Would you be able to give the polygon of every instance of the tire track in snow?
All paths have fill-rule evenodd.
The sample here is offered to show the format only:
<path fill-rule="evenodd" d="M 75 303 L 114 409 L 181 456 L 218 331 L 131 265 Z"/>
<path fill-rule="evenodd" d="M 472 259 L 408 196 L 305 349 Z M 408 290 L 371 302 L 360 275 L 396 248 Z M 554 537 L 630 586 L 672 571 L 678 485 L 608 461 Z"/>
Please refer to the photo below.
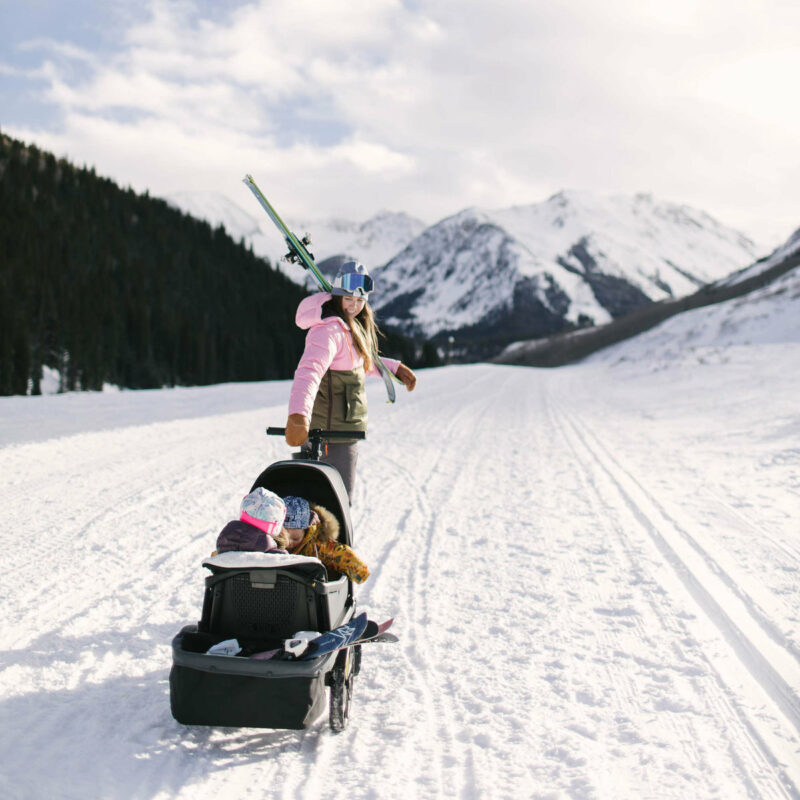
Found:
<path fill-rule="evenodd" d="M 487 725 L 489 704 L 502 704 L 502 698 L 480 690 L 486 681 L 476 678 L 492 668 L 493 656 L 484 646 L 492 631 L 481 605 L 488 605 L 486 589 L 492 587 L 491 570 L 486 569 L 481 556 L 494 557 L 491 539 L 476 535 L 486 524 L 496 503 L 485 504 L 481 495 L 495 488 L 492 458 L 504 451 L 509 436 L 493 426 L 480 423 L 490 418 L 497 396 L 513 396 L 504 392 L 519 376 L 513 371 L 492 376 L 491 388 L 472 385 L 470 393 L 462 395 L 459 411 L 449 420 L 443 433 L 440 420 L 433 433 L 442 443 L 436 468 L 430 473 L 424 489 L 427 504 L 438 510 L 424 531 L 426 545 L 419 550 L 408 590 L 409 602 L 420 603 L 425 610 L 418 623 L 420 643 L 412 657 L 425 668 L 420 674 L 426 684 L 431 683 L 431 700 L 435 718 L 441 720 L 435 732 L 447 738 L 441 770 L 444 776 L 442 796 L 477 797 L 503 791 L 502 784 L 508 775 L 491 775 L 495 785 L 480 771 L 476 771 L 475 764 L 484 762 L 492 741 Z M 458 558 L 465 540 L 473 543 L 476 563 Z M 465 512 L 470 522 L 448 524 L 448 518 L 461 519 Z M 499 726 L 506 734 L 505 721 Z M 481 733 L 470 733 L 476 727 Z"/>
<path fill-rule="evenodd" d="M 674 653 L 674 661 L 658 661 L 659 639 L 687 639 L 687 634 L 649 575 L 649 554 L 628 539 L 612 498 L 596 480 L 584 450 L 577 443 L 549 394 L 544 398 L 547 423 L 573 456 L 570 470 L 580 487 L 572 513 L 586 514 L 582 507 L 586 502 L 597 511 L 589 517 L 587 557 L 571 557 L 563 575 L 573 575 L 570 585 L 580 586 L 580 594 L 573 595 L 577 605 L 609 621 L 599 629 L 587 617 L 585 629 L 572 627 L 572 638 L 563 649 L 573 657 L 588 661 L 585 675 L 562 681 L 560 672 L 567 674 L 570 660 L 563 666 L 560 658 L 545 664 L 549 671 L 545 676 L 564 696 L 563 708 L 553 709 L 558 718 L 576 719 L 563 727 L 593 742 L 603 738 L 616 739 L 623 748 L 642 747 L 649 741 L 663 748 L 662 731 L 672 731 L 666 741 L 685 742 L 686 764 L 705 761 L 702 745 L 692 747 L 687 743 L 698 740 L 691 723 L 679 707 L 680 701 L 664 707 L 671 690 L 681 696 L 680 688 L 701 673 L 681 651 Z M 580 760 L 579 752 L 555 728 L 551 753 L 568 764 Z M 624 796 L 625 791 L 614 778 L 603 773 L 604 764 L 598 764 L 597 790 L 600 796 Z M 665 785 L 659 790 L 667 796 L 700 795 L 699 787 Z M 658 712 L 658 731 L 642 722 L 642 710 L 653 705 Z M 606 721 L 598 726 L 594 709 L 614 707 L 614 728 Z M 637 596 L 651 609 L 651 616 L 638 606 Z M 576 716 L 575 706 L 584 706 L 589 713 Z M 560 475 L 557 482 L 568 485 L 567 476 Z M 567 703 L 572 690 L 578 703 Z M 742 770 L 742 781 L 747 783 L 747 772 Z M 688 773 L 688 782 L 697 779 Z M 572 549 L 582 541 L 576 538 Z M 586 785 L 587 797 L 592 790 Z M 589 649 L 581 655 L 581 647 Z M 628 578 L 619 586 L 627 572 Z"/>
<path fill-rule="evenodd" d="M 371 610 L 373 588 L 392 584 L 402 587 L 401 597 L 380 604 L 392 608 L 397 615 L 396 629 L 401 638 L 401 643 L 386 650 L 364 648 L 361 675 L 356 679 L 352 720 L 346 731 L 333 738 L 337 744 L 321 746 L 316 754 L 314 773 L 335 775 L 339 767 L 336 758 L 342 746 L 353 748 L 362 735 L 358 718 L 369 708 L 374 708 L 383 722 L 381 728 L 391 727 L 391 712 L 387 709 L 386 685 L 380 681 L 384 670 L 396 676 L 390 683 L 395 707 L 413 711 L 419 720 L 416 724 L 428 734 L 402 743 L 403 755 L 396 760 L 404 764 L 402 779 L 404 790 L 396 795 L 447 796 L 452 786 L 464 783 L 458 774 L 445 775 L 425 769 L 426 764 L 460 763 L 453 753 L 455 746 L 451 723 L 438 713 L 436 696 L 428 682 L 434 666 L 429 663 L 426 644 L 419 633 L 427 624 L 423 577 L 430 568 L 425 566 L 434 538 L 430 534 L 436 522 L 425 489 L 440 476 L 446 451 L 426 452 L 424 460 L 414 462 L 413 469 L 383 452 L 392 448 L 384 446 L 377 458 L 370 458 L 370 450 L 360 456 L 359 471 L 370 476 L 358 482 L 354 503 L 355 546 L 357 551 L 364 554 L 380 530 L 384 537 L 379 556 L 367 558 L 372 574 L 368 583 L 356 590 L 359 607 Z M 349 791 L 332 789 L 337 780 L 320 781 L 312 777 L 301 785 L 304 792 L 319 790 L 332 797 L 349 797 Z M 402 498 L 406 508 L 401 514 L 396 530 L 383 530 L 381 509 L 398 507 L 398 498 Z M 381 763 L 385 758 L 386 742 L 379 738 L 366 742 L 374 754 L 363 763 Z M 447 421 L 444 432 L 447 436 L 469 417 L 464 410 Z M 395 424 L 402 431 L 403 421 Z"/>
<path fill-rule="evenodd" d="M 797 663 L 796 684 L 800 688 L 800 646 L 771 619 L 766 607 L 782 606 L 781 619 L 791 619 L 793 607 L 773 592 L 766 592 L 742 571 L 713 537 L 705 536 L 702 544 L 699 536 L 692 533 L 687 526 L 697 526 L 697 521 L 687 516 L 687 512 L 679 507 L 676 512 L 667 511 L 665 502 L 661 502 L 653 491 L 645 489 L 642 479 L 633 480 L 631 468 L 623 469 L 619 456 L 613 456 L 596 435 L 594 442 L 603 449 L 606 460 L 612 463 L 617 473 L 625 476 L 626 480 L 634 482 L 637 490 L 645 494 L 647 500 L 667 522 L 668 527 L 679 533 L 688 545 L 703 559 L 711 573 L 724 583 L 729 591 L 737 598 L 766 634 L 780 649 L 777 658 L 782 661 L 784 651 L 792 656 Z M 797 564 L 797 554 L 762 526 L 755 524 L 708 488 L 702 487 L 701 495 L 714 498 L 727 518 L 735 520 L 735 527 L 757 533 L 753 540 L 760 548 L 768 541 L 774 550 L 782 552 L 789 557 L 790 563 Z M 746 587 L 744 582 L 749 578 L 751 584 Z M 798 568 L 787 567 L 793 571 Z M 716 545 L 714 552 L 710 549 Z"/>
<path fill-rule="evenodd" d="M 400 779 L 397 797 L 413 794 L 429 797 L 472 796 L 486 780 L 473 767 L 485 757 L 484 748 L 465 735 L 470 721 L 463 688 L 446 673 L 462 658 L 458 649 L 444 653 L 436 641 L 443 636 L 455 638 L 458 647 L 463 647 L 464 623 L 448 619 L 451 605 L 449 587 L 460 582 L 449 557 L 441 555 L 451 538 L 446 523 L 447 511 L 459 502 L 453 496 L 463 484 L 479 486 L 485 480 L 482 443 L 468 449 L 466 458 L 460 451 L 476 420 L 484 418 L 492 399 L 480 384 L 488 384 L 485 379 L 472 385 L 473 392 L 466 393 L 457 412 L 444 419 L 439 415 L 417 415 L 416 411 L 408 411 L 414 422 L 398 418 L 396 426 L 403 443 L 384 448 L 391 456 L 382 452 L 369 476 L 385 493 L 387 506 L 396 508 L 401 497 L 407 507 L 398 515 L 402 527 L 388 532 L 375 573 L 379 580 L 367 584 L 361 598 L 371 599 L 392 589 L 391 607 L 398 610 L 397 628 L 402 648 L 392 663 L 387 659 L 379 666 L 394 669 L 394 673 L 376 674 L 376 680 L 389 679 L 391 706 L 384 705 L 380 713 L 383 727 L 412 726 L 415 735 L 401 746 L 401 753 L 388 749 Z M 387 742 L 375 741 L 375 760 L 381 763 L 387 760 Z M 370 507 L 379 509 L 385 501 L 370 491 Z M 436 450 L 424 446 L 425 441 L 443 442 Z M 464 750 L 477 752 L 475 758 L 464 759 Z M 393 434 L 383 431 L 383 436 L 390 440 Z M 366 516 L 375 519 L 375 511 Z"/>
<path fill-rule="evenodd" d="M 791 655 L 800 667 L 800 646 L 785 634 L 773 621 L 763 606 L 763 601 L 755 600 L 755 592 L 751 589 L 759 590 L 757 586 L 745 588 L 720 562 L 719 558 L 708 551 L 687 529 L 685 523 L 678 522 L 649 492 L 648 494 L 655 506 L 680 532 L 684 538 L 703 558 L 709 567 L 748 610 L 750 614 L 758 623 L 766 635 L 770 637 L 775 644 Z M 723 500 L 715 496 L 709 490 L 709 497 L 718 509 L 717 517 L 724 516 L 733 521 L 731 526 L 742 528 L 769 542 L 775 550 L 779 550 L 791 558 L 793 556 L 792 549 L 773 537 L 760 526 L 754 524 Z M 787 610 L 786 617 L 791 619 L 791 610 L 798 611 L 791 603 L 786 603 Z M 789 569 L 800 574 L 800 568 L 793 568 L 782 565 L 782 569 Z M 800 679 L 796 685 L 800 692 Z"/>
<path fill-rule="evenodd" d="M 796 731 L 800 731 L 800 699 L 793 686 L 799 686 L 794 661 L 785 650 L 778 658 L 781 667 L 772 664 L 766 654 L 774 658 L 776 654 L 774 643 L 765 630 L 760 630 L 760 619 L 746 606 L 747 616 L 757 625 L 743 624 L 743 614 L 739 613 L 735 622 L 728 612 L 736 601 L 723 580 L 717 578 L 707 565 L 696 559 L 691 559 L 681 530 L 637 481 L 621 467 L 574 413 L 568 413 L 562 405 L 561 412 L 566 424 L 570 427 L 589 463 L 595 463 L 607 476 L 641 527 L 646 532 L 710 622 L 717 628 L 733 650 L 740 663 L 773 701 L 785 719 Z M 787 759 L 786 750 L 732 698 L 736 695 L 729 686 L 731 676 L 726 677 L 715 664 L 710 664 L 717 675 L 719 684 L 725 692 L 725 700 L 718 700 L 718 706 L 732 709 L 746 731 L 744 749 L 751 748 L 767 760 L 786 797 L 800 798 L 796 776 L 788 771 L 791 765 L 791 754 Z M 749 767 L 748 772 L 751 776 L 759 770 Z M 776 756 L 776 751 L 784 751 L 783 757 Z M 772 739 L 772 747 L 767 743 L 766 738 Z M 782 671 L 790 673 L 788 679 Z"/>
<path fill-rule="evenodd" d="M 718 565 L 718 559 L 711 558 L 717 564 L 711 568 L 719 569 L 721 577 L 729 584 L 731 589 L 750 607 L 753 615 L 759 617 L 763 630 L 780 646 L 786 648 L 800 665 L 800 639 L 793 638 L 792 633 L 798 630 L 783 630 L 775 623 L 767 609 L 771 608 L 779 618 L 800 624 L 800 609 L 797 602 L 799 592 L 788 590 L 780 595 L 776 590 L 766 591 L 762 585 L 751 582 L 746 591 L 741 582 L 734 579 L 732 572 Z M 715 518 L 728 521 L 728 527 L 744 532 L 750 542 L 762 549 L 767 545 L 775 552 L 783 554 L 783 559 L 777 570 L 800 580 L 800 551 L 789 542 L 784 542 L 763 526 L 754 522 L 711 489 L 706 488 L 705 492 L 711 505 L 716 508 Z M 751 557 L 759 559 L 760 553 L 752 552 Z M 769 557 L 765 552 L 764 559 Z"/>
<path fill-rule="evenodd" d="M 650 531 L 673 565 L 679 570 L 708 615 L 735 644 L 745 664 L 773 698 L 800 734 L 800 697 L 794 687 L 800 687 L 800 667 L 794 663 L 796 659 L 787 642 L 731 578 L 696 540 L 676 522 L 651 494 L 611 456 L 607 449 L 584 426 L 582 437 L 584 442 L 591 437 L 597 450 L 590 451 L 618 486 L 619 490 L 644 527 Z M 706 564 L 691 559 L 691 555 L 682 545 L 682 541 L 689 545 Z M 573 427 L 580 425 L 572 418 Z"/>
<path fill-rule="evenodd" d="M 439 471 L 445 451 L 425 451 L 425 458 L 414 462 L 412 469 L 384 454 L 372 460 L 367 446 L 360 456 L 359 472 L 362 476 L 356 486 L 353 509 L 356 551 L 365 556 L 380 535 L 383 540 L 379 559 L 370 554 L 366 559 L 372 571 L 370 582 L 356 589 L 359 607 L 372 610 L 373 596 L 391 581 L 404 587 L 403 600 L 376 600 L 382 608 L 400 609 L 396 626 L 402 642 L 395 646 L 364 648 L 362 670 L 355 684 L 353 715 L 349 726 L 342 734 L 334 735 L 327 730 L 327 715 L 323 715 L 315 729 L 297 734 L 305 741 L 316 741 L 312 763 L 304 759 L 304 768 L 288 760 L 279 772 L 282 798 L 301 797 L 319 793 L 330 798 L 352 796 L 352 765 L 344 772 L 339 761 L 343 748 L 359 755 L 357 759 L 366 774 L 384 761 L 387 748 L 385 739 L 367 734 L 366 725 L 388 732 L 398 723 L 392 719 L 395 712 L 387 704 L 387 691 L 401 709 L 421 709 L 424 719 L 421 729 L 431 734 L 401 741 L 402 754 L 396 762 L 402 765 L 402 778 L 396 777 L 405 788 L 396 796 L 449 796 L 448 780 L 426 766 L 450 760 L 456 767 L 460 760 L 446 752 L 450 745 L 436 718 L 428 680 L 429 667 L 418 655 L 425 650 L 416 640 L 418 610 L 424 606 L 406 584 L 420 555 L 419 543 L 411 531 L 430 523 L 431 515 L 424 484 Z M 398 533 L 385 527 L 383 509 L 397 509 L 399 497 L 404 499 L 406 528 Z M 469 412 L 448 419 L 445 429 L 447 435 L 461 423 L 469 420 Z M 409 660 L 405 652 L 407 646 L 420 647 L 418 654 Z M 396 424 L 402 441 L 406 440 L 402 420 Z M 363 754 L 365 749 L 373 753 L 368 759 Z M 393 433 L 389 431 L 382 434 L 391 440 Z M 388 445 L 379 450 L 392 450 Z"/>
<path fill-rule="evenodd" d="M 454 718 L 450 704 L 442 699 L 431 679 L 439 666 L 430 659 L 431 643 L 430 626 L 435 623 L 429 599 L 433 570 L 431 565 L 440 525 L 432 506 L 433 498 L 442 506 L 439 491 L 457 482 L 461 467 L 445 446 L 408 468 L 398 457 L 382 455 L 379 462 L 386 479 L 376 476 L 378 485 L 387 488 L 386 500 L 370 495 L 370 502 L 397 504 L 398 497 L 402 497 L 407 507 L 396 530 L 382 550 L 374 576 L 384 585 L 389 582 L 402 586 L 402 598 L 397 603 L 400 624 L 402 673 L 411 685 L 403 688 L 407 696 L 399 707 L 406 709 L 420 708 L 425 719 L 422 729 L 428 732 L 417 745 L 420 751 L 408 753 L 408 763 L 423 766 L 414 775 L 417 790 L 428 796 L 458 795 L 472 778 L 461 774 Z M 459 438 L 455 434 L 472 416 L 470 407 L 463 407 L 443 425 L 437 419 L 437 437 L 446 442 Z M 417 436 L 425 440 L 431 427 L 430 421 L 425 425 L 415 424 Z M 424 769 L 424 765 L 433 763 L 444 766 L 436 773 Z M 403 419 L 395 423 L 402 431 Z"/>

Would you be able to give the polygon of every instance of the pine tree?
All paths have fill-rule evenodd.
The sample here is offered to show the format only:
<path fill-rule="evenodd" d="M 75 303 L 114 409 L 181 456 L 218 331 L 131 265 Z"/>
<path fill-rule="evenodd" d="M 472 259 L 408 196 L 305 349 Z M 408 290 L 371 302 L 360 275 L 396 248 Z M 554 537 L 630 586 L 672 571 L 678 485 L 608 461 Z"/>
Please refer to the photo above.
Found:
<path fill-rule="evenodd" d="M 125 189 L 97 175 L 93 167 L 80 167 L 0 133 L 0 272 L 0 394 L 39 392 L 43 365 L 60 370 L 63 388 L 100 389 L 105 382 L 131 388 L 208 384 L 215 382 L 290 378 L 302 351 L 304 335 L 294 324 L 294 313 L 304 291 L 220 227 L 214 228 L 173 208 L 162 200 Z M 386 351 L 415 366 L 418 345 L 393 333 L 385 344 Z"/>

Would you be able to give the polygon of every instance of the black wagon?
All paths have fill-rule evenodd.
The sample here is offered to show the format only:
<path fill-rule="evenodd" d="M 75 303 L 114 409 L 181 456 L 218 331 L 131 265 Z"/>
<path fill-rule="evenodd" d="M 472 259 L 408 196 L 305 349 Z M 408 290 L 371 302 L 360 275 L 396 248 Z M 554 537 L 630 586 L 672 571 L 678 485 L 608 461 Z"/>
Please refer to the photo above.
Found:
<path fill-rule="evenodd" d="M 307 660 L 258 660 L 251 655 L 277 648 L 299 631 L 327 632 L 349 621 L 357 612 L 352 583 L 345 575 L 330 574 L 319 560 L 302 556 L 241 552 L 230 552 L 207 558 L 202 565 L 208 569 L 201 619 L 195 624 L 186 625 L 172 640 L 173 661 L 169 679 L 171 711 L 177 722 L 190 725 L 301 729 L 311 726 L 329 708 L 330 728 L 339 732 L 347 726 L 355 677 L 360 669 L 361 651 L 358 645 Z M 323 441 L 337 435 L 324 431 L 311 431 L 311 457 L 280 461 L 267 466 L 250 488 L 264 487 L 281 496 L 296 495 L 329 509 L 339 520 L 341 542 L 353 546 L 353 532 L 347 493 L 337 469 L 318 460 Z M 241 656 L 212 655 L 207 652 L 212 646 L 228 639 L 237 639 L 244 650 Z M 268 434 L 283 435 L 283 429 L 268 427 Z"/>

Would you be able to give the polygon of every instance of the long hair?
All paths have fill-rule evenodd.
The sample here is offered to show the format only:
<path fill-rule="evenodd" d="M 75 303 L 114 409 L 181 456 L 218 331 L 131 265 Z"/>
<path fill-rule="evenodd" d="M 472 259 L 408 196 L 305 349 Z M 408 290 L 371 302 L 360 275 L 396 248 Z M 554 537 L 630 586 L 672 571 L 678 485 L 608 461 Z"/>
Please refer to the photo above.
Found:
<path fill-rule="evenodd" d="M 337 315 L 349 326 L 356 348 L 363 358 L 365 371 L 371 369 L 373 353 L 378 354 L 378 337 L 382 335 L 368 301 L 356 317 L 350 317 L 344 312 L 341 295 L 333 295 L 331 299 L 324 304 L 322 310 L 322 317 Z"/>

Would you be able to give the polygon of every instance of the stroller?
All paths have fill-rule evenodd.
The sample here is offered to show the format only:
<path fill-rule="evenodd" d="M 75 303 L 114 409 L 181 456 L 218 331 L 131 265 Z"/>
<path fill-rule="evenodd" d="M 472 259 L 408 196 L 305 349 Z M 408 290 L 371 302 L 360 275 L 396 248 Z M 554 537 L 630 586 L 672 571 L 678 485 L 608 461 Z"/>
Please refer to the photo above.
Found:
<path fill-rule="evenodd" d="M 203 564 L 212 574 L 206 577 L 202 615 L 199 623 L 185 626 L 172 640 L 173 663 L 169 677 L 171 710 L 175 719 L 182 724 L 290 729 L 306 729 L 322 714 L 328 699 L 330 727 L 337 732 L 345 729 L 349 718 L 354 680 L 360 669 L 361 649 L 359 644 L 307 660 L 259 660 L 246 655 L 278 648 L 299 630 L 327 632 L 352 620 L 356 607 L 352 582 L 344 575 L 330 574 L 316 558 L 255 552 L 227 552 L 204 560 Z M 309 433 L 310 454 L 295 453 L 293 459 L 272 463 L 258 477 L 251 488 L 264 487 L 281 496 L 296 495 L 329 509 L 340 522 L 340 541 L 352 546 L 353 534 L 347 493 L 337 469 L 320 461 L 323 440 L 364 438 L 362 434 L 314 430 Z M 237 639 L 243 648 L 241 656 L 208 655 L 211 646 L 228 639 Z M 266 434 L 284 436 L 284 428 L 269 428 Z"/>

